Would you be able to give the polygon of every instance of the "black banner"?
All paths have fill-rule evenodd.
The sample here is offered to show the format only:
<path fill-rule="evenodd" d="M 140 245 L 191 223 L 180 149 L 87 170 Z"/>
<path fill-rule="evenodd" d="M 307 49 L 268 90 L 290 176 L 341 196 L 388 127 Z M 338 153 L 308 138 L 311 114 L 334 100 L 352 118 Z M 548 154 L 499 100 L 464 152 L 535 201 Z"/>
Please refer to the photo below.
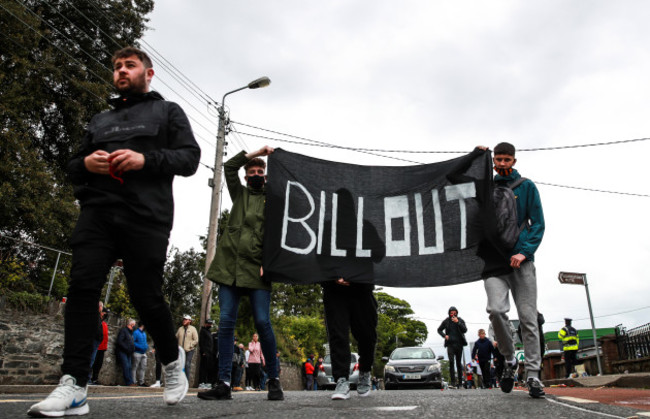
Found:
<path fill-rule="evenodd" d="M 499 255 L 485 249 L 491 247 L 485 238 L 492 234 L 487 225 L 493 225 L 492 192 L 492 166 L 489 152 L 476 150 L 468 155 L 442 162 L 415 166 L 363 166 L 326 161 L 277 149 L 269 156 L 263 266 L 266 279 L 301 284 L 320 282 L 341 277 L 349 281 L 397 287 L 422 287 L 450 285 L 480 280 L 486 273 L 486 254 Z"/>

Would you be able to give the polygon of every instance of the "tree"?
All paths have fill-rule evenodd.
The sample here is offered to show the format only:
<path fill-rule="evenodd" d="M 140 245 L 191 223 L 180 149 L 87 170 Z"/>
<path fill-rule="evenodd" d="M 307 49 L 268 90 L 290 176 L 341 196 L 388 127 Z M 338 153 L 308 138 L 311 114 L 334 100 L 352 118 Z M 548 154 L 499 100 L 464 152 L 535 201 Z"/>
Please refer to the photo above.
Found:
<path fill-rule="evenodd" d="M 146 28 L 146 15 L 153 10 L 153 0 L 19 0 L 0 0 L 0 131 L 2 146 L 0 150 L 0 233 L 68 251 L 67 241 L 71 234 L 78 211 L 72 193 L 72 187 L 65 179 L 65 167 L 83 134 L 85 125 L 92 115 L 106 108 L 106 99 L 112 90 L 110 57 L 115 50 L 138 42 Z M 27 261 L 28 275 L 43 293 L 43 288 L 38 279 L 42 270 L 53 267 L 56 253 L 33 248 L 20 248 L 3 240 L 0 258 L 5 260 L 17 257 Z M 69 259 L 61 258 L 60 273 L 69 270 Z"/>
<path fill-rule="evenodd" d="M 319 284 L 302 285 L 298 285 L 283 283 L 273 283 L 272 310 L 275 316 L 314 316 L 323 317 L 323 312 L 322 288 Z"/>
<path fill-rule="evenodd" d="M 381 361 L 381 357 L 390 355 L 397 345 L 397 337 L 401 346 L 420 346 L 425 342 L 428 335 L 428 331 L 425 323 L 409 317 L 414 314 L 409 303 L 405 301 L 378 290 L 375 294 L 378 305 L 378 324 L 377 331 L 378 339 L 376 353 L 376 357 L 374 366 L 376 375 L 382 375 L 383 364 Z"/>
<path fill-rule="evenodd" d="M 172 318 L 179 323 L 184 314 L 190 314 L 197 318 L 200 311 L 202 287 L 203 271 L 205 264 L 205 254 L 197 252 L 193 249 L 183 252 L 173 246 L 169 252 L 167 261 L 165 265 L 163 280 L 163 294 L 167 297 L 172 314 Z"/>

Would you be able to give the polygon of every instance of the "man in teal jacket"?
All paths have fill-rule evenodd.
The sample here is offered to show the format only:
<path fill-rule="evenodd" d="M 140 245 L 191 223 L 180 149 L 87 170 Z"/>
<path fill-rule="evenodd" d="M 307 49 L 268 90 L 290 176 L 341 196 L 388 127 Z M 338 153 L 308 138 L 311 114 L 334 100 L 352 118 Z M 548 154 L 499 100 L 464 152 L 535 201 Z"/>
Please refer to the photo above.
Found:
<path fill-rule="evenodd" d="M 208 271 L 207 277 L 219 285 L 219 297 L 220 313 L 218 337 L 219 361 L 218 381 L 213 389 L 198 393 L 198 397 L 205 400 L 224 400 L 231 399 L 231 373 L 233 354 L 234 332 L 240 298 L 248 295 L 252 309 L 255 325 L 259 335 L 269 377 L 268 385 L 268 400 L 283 400 L 283 393 L 278 376 L 275 336 L 270 321 L 270 306 L 271 284 L 263 279 L 262 258 L 262 245 L 264 233 L 264 208 L 266 199 L 265 184 L 266 178 L 265 174 L 266 164 L 260 157 L 273 153 L 273 148 L 266 146 L 257 151 L 247 154 L 243 151 L 224 163 L 224 171 L 229 193 L 233 203 L 228 224 L 219 241 L 215 257 Z M 245 170 L 246 187 L 241 184 L 238 173 L 242 166 Z"/>
<path fill-rule="evenodd" d="M 499 350 L 505 358 L 505 367 L 500 382 L 502 391 L 508 393 L 512 390 L 517 362 L 514 356 L 514 345 L 507 313 L 510 309 L 509 295 L 511 291 L 519 315 L 525 354 L 525 365 L 529 395 L 535 398 L 544 397 L 543 385 L 539 379 L 542 356 L 539 343 L 539 329 L 537 319 L 537 285 L 534 261 L 534 255 L 541 242 L 545 228 L 543 212 L 539 193 L 534 183 L 528 179 L 513 189 L 516 198 L 518 225 L 526 224 L 515 245 L 509 252 L 508 268 L 508 273 L 487 277 L 484 282 L 487 295 L 487 309 L 499 346 Z M 511 184 L 522 176 L 513 168 L 515 162 L 515 147 L 508 143 L 499 143 L 494 150 L 494 168 L 498 175 L 494 178 L 495 183 Z"/>

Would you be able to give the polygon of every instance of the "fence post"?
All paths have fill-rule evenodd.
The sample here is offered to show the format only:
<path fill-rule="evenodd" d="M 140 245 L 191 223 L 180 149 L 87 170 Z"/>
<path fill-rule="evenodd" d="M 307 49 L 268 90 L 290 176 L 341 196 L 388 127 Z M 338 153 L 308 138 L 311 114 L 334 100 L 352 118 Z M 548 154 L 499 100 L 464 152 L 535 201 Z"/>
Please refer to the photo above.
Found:
<path fill-rule="evenodd" d="M 46 296 L 50 297 L 53 284 L 58 267 L 59 261 L 61 254 L 61 252 L 57 252 L 57 257 L 51 280 L 50 287 L 49 285 L 48 295 Z"/>

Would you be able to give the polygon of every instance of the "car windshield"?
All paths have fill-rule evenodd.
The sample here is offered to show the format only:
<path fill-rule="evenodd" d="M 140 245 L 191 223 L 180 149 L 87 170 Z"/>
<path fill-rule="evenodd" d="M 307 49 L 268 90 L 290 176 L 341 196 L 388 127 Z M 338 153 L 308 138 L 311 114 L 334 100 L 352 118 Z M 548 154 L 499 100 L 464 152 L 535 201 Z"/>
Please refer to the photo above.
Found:
<path fill-rule="evenodd" d="M 331 364 L 331 359 L 330 355 L 326 355 L 323 360 L 323 363 L 330 364 Z M 357 361 L 357 356 L 353 353 L 352 352 L 350 363 L 356 363 Z"/>
<path fill-rule="evenodd" d="M 390 358 L 396 360 L 403 359 L 431 359 L 435 358 L 434 352 L 429 348 L 397 348 L 393 353 Z"/>

